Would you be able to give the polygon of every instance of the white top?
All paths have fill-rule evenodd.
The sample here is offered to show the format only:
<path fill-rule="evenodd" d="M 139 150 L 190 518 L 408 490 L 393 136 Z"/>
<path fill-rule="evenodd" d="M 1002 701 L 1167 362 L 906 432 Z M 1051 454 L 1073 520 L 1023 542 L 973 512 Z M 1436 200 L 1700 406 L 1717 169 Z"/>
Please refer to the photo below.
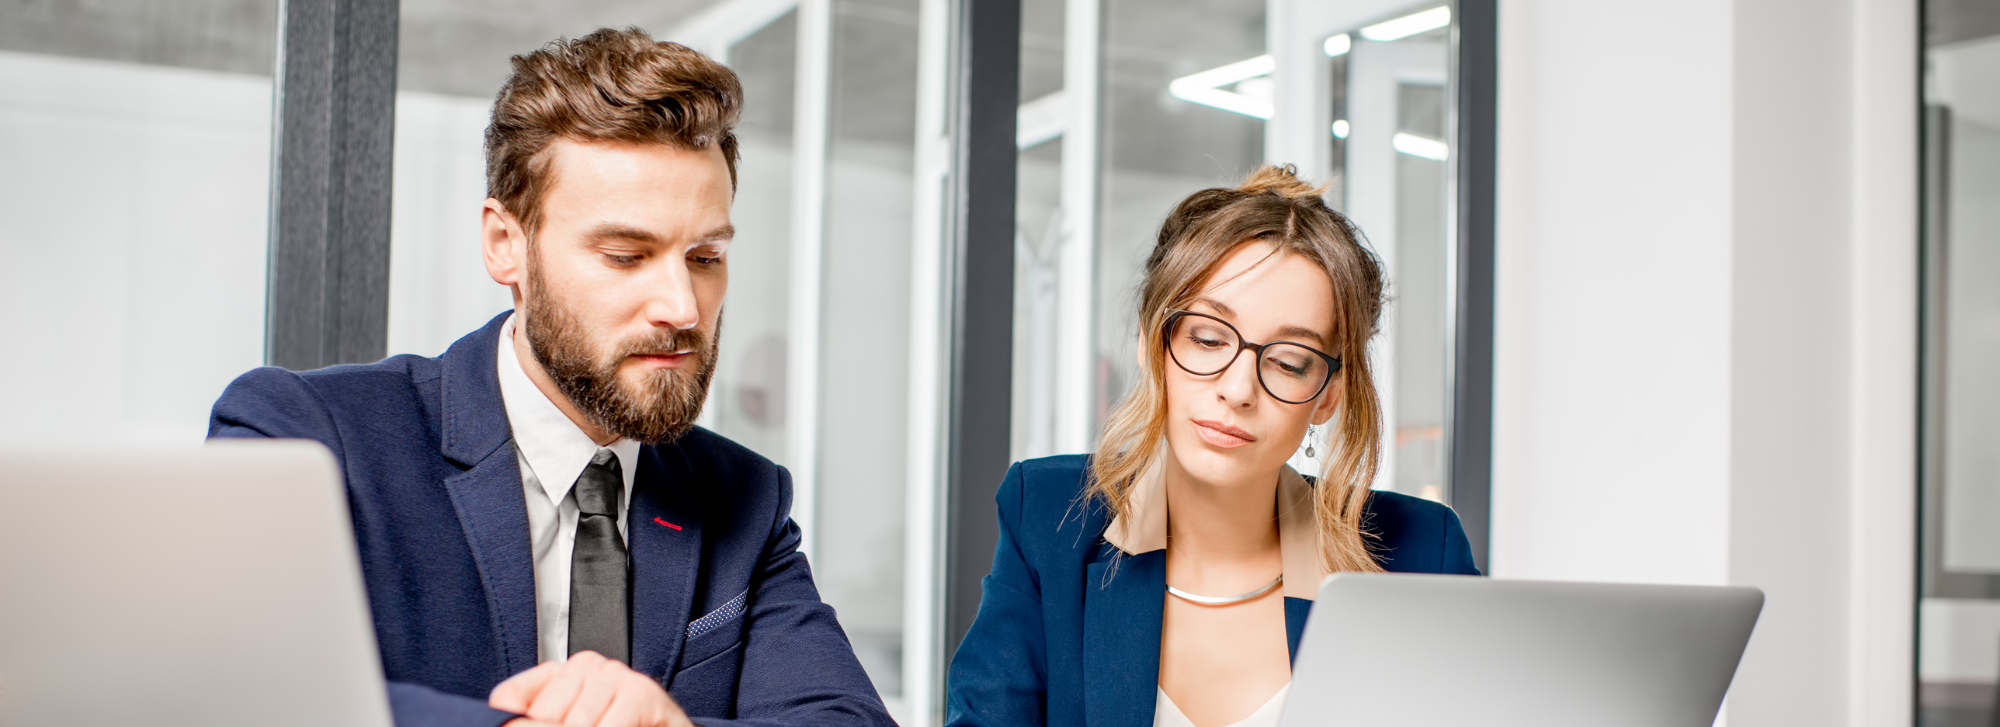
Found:
<path fill-rule="evenodd" d="M 497 356 L 498 378 L 522 478 L 532 549 L 538 641 L 540 661 L 565 661 L 567 653 L 571 563 L 580 507 L 571 491 L 575 482 L 600 448 L 529 379 L 516 356 L 514 345 L 516 315 L 510 315 L 500 335 Z M 624 486 L 618 517 L 619 533 L 626 538 L 629 506 L 640 444 L 631 439 L 622 439 L 608 446 L 619 461 Z"/>
<path fill-rule="evenodd" d="M 1289 682 L 1282 687 L 1264 704 L 1244 719 L 1221 727 L 1277 727 L 1290 686 Z M 1154 727 L 1196 727 L 1163 690 L 1159 688 L 1157 695 Z"/>

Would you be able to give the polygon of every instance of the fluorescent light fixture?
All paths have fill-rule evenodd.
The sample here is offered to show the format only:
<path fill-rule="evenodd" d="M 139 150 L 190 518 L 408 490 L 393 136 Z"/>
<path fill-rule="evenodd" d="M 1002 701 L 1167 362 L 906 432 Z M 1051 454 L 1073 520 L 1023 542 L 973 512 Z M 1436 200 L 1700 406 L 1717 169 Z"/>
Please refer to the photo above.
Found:
<path fill-rule="evenodd" d="M 1427 159 L 1443 161 L 1449 157 L 1449 146 L 1445 141 L 1404 133 L 1396 133 L 1392 140 L 1392 146 L 1398 152 Z"/>
<path fill-rule="evenodd" d="M 1350 125 L 1348 121 L 1344 119 L 1332 121 L 1331 130 L 1332 135 L 1337 138 L 1344 139 L 1348 137 L 1350 132 Z"/>
<path fill-rule="evenodd" d="M 1352 47 L 1352 40 L 1350 35 L 1343 33 L 1327 38 L 1324 44 L 1324 53 L 1329 57 L 1337 57 L 1348 53 Z"/>
<path fill-rule="evenodd" d="M 1169 83 L 1169 92 L 1176 98 L 1262 119 L 1270 119 L 1274 114 L 1274 103 L 1268 98 L 1257 98 L 1237 92 L 1222 90 L 1222 86 L 1228 86 L 1269 74 L 1276 68 L 1273 56 L 1263 55 L 1178 78 Z"/>
<path fill-rule="evenodd" d="M 1376 41 L 1392 41 L 1445 26 L 1450 23 L 1450 7 L 1442 6 L 1397 18 L 1363 28 L 1360 32 L 1365 39 Z"/>

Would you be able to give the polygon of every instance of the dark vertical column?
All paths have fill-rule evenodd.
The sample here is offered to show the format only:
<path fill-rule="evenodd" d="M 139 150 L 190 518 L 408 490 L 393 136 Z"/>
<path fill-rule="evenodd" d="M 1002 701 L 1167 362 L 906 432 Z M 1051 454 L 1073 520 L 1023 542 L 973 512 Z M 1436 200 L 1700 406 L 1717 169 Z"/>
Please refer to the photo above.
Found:
<path fill-rule="evenodd" d="M 272 219 L 265 361 L 269 364 L 298 370 L 380 359 L 386 350 L 393 121 L 399 0 L 286 0 L 282 13 L 276 100 Z"/>
<path fill-rule="evenodd" d="M 1465 526 L 1478 567 L 1490 572 L 1488 559 L 1491 485 L 1495 246 L 1495 142 L 1497 83 L 1497 0 L 1457 0 L 1454 18 L 1457 22 L 1457 190 L 1458 210 L 1455 330 L 1450 442 L 1452 504 Z"/>
<path fill-rule="evenodd" d="M 956 54 L 953 95 L 954 150 L 950 223 L 952 290 L 947 479 L 945 656 L 949 657 L 968 630 L 976 612 L 998 533 L 994 496 L 1009 464 L 1016 164 L 1016 119 L 1019 97 L 1020 0 L 959 0 L 955 8 Z"/>

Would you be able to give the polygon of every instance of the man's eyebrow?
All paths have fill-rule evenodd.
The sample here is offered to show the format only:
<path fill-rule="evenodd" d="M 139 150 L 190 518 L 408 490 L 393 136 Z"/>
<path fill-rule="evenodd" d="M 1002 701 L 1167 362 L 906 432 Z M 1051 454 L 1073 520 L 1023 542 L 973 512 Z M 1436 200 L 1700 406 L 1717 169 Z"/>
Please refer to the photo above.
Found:
<path fill-rule="evenodd" d="M 641 243 L 658 244 L 664 242 L 660 236 L 645 229 L 617 223 L 605 223 L 591 229 L 586 236 L 595 240 L 618 239 Z M 732 225 L 724 225 L 695 238 L 689 245 L 694 246 L 733 239 L 737 230 Z"/>
<path fill-rule="evenodd" d="M 603 223 L 589 230 L 586 234 L 588 238 L 596 240 L 619 239 L 643 243 L 658 243 L 662 241 L 659 236 L 647 230 L 617 223 Z"/>
<path fill-rule="evenodd" d="M 693 241 L 691 245 L 699 245 L 722 241 L 733 240 L 737 230 L 731 225 L 724 225 L 700 236 Z"/>

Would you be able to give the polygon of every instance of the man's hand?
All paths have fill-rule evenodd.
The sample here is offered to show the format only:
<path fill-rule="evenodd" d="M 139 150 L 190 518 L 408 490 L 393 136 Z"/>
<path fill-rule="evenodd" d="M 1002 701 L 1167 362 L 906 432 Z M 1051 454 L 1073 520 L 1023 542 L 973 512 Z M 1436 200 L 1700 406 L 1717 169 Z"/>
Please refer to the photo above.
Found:
<path fill-rule="evenodd" d="M 591 651 L 581 651 L 564 662 L 548 662 L 513 676 L 496 687 L 488 699 L 492 708 L 525 715 L 528 721 L 510 721 L 506 727 L 517 727 L 541 723 L 571 727 L 693 727 L 687 716 L 655 681 L 617 661 Z"/>

